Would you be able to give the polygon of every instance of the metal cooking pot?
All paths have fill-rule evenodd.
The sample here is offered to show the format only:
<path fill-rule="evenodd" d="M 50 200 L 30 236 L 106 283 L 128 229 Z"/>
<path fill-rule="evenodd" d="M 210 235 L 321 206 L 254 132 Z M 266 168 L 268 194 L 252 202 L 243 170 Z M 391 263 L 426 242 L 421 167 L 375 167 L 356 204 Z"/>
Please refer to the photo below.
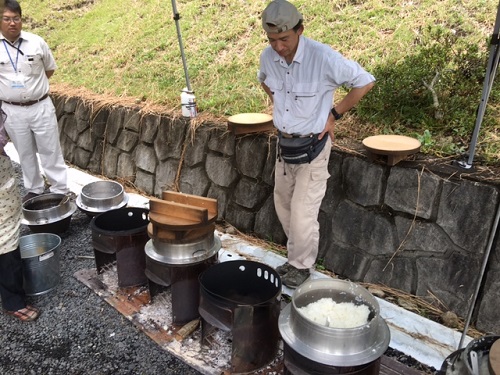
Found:
<path fill-rule="evenodd" d="M 152 239 L 145 245 L 145 251 L 148 257 L 160 263 L 175 265 L 188 264 L 200 262 L 210 258 L 216 254 L 217 254 L 221 247 L 220 239 L 211 232 L 204 237 L 190 243 L 177 243 L 163 242 L 156 239 Z"/>
<path fill-rule="evenodd" d="M 30 199 L 23 203 L 22 209 L 23 217 L 22 223 L 29 226 L 31 230 L 35 232 L 58 233 L 64 232 L 69 226 L 72 214 L 76 211 L 76 205 L 65 194 L 53 193 L 39 195 Z"/>
<path fill-rule="evenodd" d="M 128 195 L 124 192 L 124 188 L 120 183 L 113 181 L 95 181 L 84 186 L 81 191 L 76 200 L 76 204 L 80 210 L 90 215 L 94 215 L 108 211 L 121 208 L 127 205 L 128 201 Z"/>
<path fill-rule="evenodd" d="M 466 347 L 457 350 L 449 355 L 443 362 L 439 374 L 446 375 L 455 375 L 457 374 L 464 375 L 492 374 L 490 366 L 490 350 L 495 342 L 500 339 L 500 336 L 496 335 L 486 335 L 471 341 L 469 343 Z"/>
<path fill-rule="evenodd" d="M 279 329 L 284 341 L 299 354 L 314 361 L 331 366 L 356 366 L 371 362 L 381 357 L 389 345 L 390 335 L 388 326 L 381 317 L 378 302 L 365 288 L 351 282 L 335 279 L 317 279 L 306 282 L 296 289 L 292 297 L 292 301 L 282 310 L 279 319 Z M 349 302 L 359 305 L 363 304 L 369 307 L 370 312 L 367 324 L 352 328 L 334 328 L 319 324 L 305 317 L 298 309 L 322 298 L 332 298 L 336 303 Z"/>
<path fill-rule="evenodd" d="M 500 339 L 500 336 L 494 335 L 486 335 L 470 342 L 462 353 L 461 356 L 466 369 L 466 374 L 475 375 L 490 373 L 489 366 L 489 353 L 492 346 L 496 341 Z"/>

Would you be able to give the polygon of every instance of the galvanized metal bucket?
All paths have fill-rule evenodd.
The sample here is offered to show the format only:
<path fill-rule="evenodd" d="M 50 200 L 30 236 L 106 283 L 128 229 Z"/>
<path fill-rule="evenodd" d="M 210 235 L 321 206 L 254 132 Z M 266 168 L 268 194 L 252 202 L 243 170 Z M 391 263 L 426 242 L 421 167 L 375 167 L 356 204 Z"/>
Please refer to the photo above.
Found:
<path fill-rule="evenodd" d="M 61 239 L 58 235 L 50 233 L 38 233 L 20 237 L 20 250 L 23 267 L 24 285 L 25 293 L 30 296 L 41 295 L 47 293 L 55 288 L 60 283 L 60 265 L 59 248 L 61 243 Z"/>

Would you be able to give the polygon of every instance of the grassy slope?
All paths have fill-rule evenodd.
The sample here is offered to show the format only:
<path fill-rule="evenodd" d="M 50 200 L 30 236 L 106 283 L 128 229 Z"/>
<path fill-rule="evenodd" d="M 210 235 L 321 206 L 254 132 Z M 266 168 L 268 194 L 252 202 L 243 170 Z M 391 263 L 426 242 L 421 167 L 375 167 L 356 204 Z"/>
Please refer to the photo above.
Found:
<path fill-rule="evenodd" d="M 405 134 L 420 138 L 426 151 L 439 155 L 452 155 L 466 151 L 475 122 L 475 112 L 480 100 L 489 48 L 488 39 L 492 32 L 498 3 L 494 0 L 418 0 L 410 1 L 386 0 L 295 0 L 296 4 L 305 16 L 305 35 L 331 45 L 347 56 L 358 61 L 376 76 L 378 84 L 339 129 L 339 134 L 360 139 L 368 135 L 383 133 Z M 93 92 L 160 104 L 167 109 L 180 110 L 180 89 L 186 86 L 171 0 L 21 0 L 25 16 L 24 27 L 45 37 L 51 46 L 60 67 L 52 79 L 54 84 L 87 89 Z M 270 104 L 255 79 L 259 55 L 267 42 L 260 25 L 260 14 L 268 0 L 179 0 L 175 2 L 181 16 L 180 24 L 192 89 L 195 90 L 200 111 L 215 117 L 223 117 L 242 112 L 270 112 Z M 483 160 L 493 163 L 500 157 L 499 124 L 496 118 L 500 91 L 494 88 L 482 129 L 478 152 Z M 440 77 L 435 85 L 440 107 L 436 113 L 431 92 L 423 85 L 432 81 L 437 71 Z"/>

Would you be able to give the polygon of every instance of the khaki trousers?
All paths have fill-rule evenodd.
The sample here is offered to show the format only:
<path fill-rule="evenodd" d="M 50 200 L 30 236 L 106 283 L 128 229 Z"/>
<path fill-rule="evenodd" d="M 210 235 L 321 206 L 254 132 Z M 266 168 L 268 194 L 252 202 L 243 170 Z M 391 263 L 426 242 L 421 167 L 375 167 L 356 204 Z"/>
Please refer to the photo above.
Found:
<path fill-rule="evenodd" d="M 326 191 L 327 181 L 330 176 L 328 166 L 331 150 L 331 142 L 327 141 L 322 151 L 311 163 L 299 164 L 288 164 L 279 159 L 276 161 L 275 176 L 274 201 L 276 212 L 287 238 L 288 263 L 299 269 L 313 268 L 318 254 L 319 238 L 319 228 L 318 215 L 321 204 Z"/>

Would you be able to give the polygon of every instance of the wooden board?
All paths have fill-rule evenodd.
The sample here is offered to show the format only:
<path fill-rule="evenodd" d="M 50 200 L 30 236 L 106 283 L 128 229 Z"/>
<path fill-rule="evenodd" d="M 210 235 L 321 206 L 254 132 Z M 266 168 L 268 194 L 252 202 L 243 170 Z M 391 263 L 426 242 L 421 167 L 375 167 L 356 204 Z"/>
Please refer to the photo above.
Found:
<path fill-rule="evenodd" d="M 218 204 L 216 199 L 205 197 L 187 194 L 171 191 L 162 191 L 162 200 L 169 201 L 189 205 L 201 208 L 206 208 L 208 211 L 210 219 L 218 215 Z"/>
<path fill-rule="evenodd" d="M 228 117 L 228 128 L 236 135 L 252 133 L 261 132 L 272 131 L 275 129 L 273 123 L 271 115 L 260 113 L 243 113 Z"/>
<path fill-rule="evenodd" d="M 215 220 L 215 216 L 209 219 L 209 213 L 207 209 L 179 203 L 160 200 L 159 199 L 151 198 L 149 204 L 150 208 L 149 215 L 150 221 L 155 225 L 162 226 L 169 229 L 186 230 L 208 225 Z"/>
<path fill-rule="evenodd" d="M 241 114 L 233 115 L 228 118 L 228 123 L 240 125 L 253 125 L 265 123 L 272 121 L 272 116 L 267 114 L 259 113 L 243 113 Z"/>
<path fill-rule="evenodd" d="M 186 243 L 193 242 L 202 237 L 204 237 L 209 233 L 214 233 L 215 229 L 215 222 L 203 227 L 185 230 L 174 230 L 165 228 L 161 226 L 155 225 L 149 223 L 147 228 L 148 234 L 150 238 L 154 238 L 164 242 L 182 243 Z"/>

